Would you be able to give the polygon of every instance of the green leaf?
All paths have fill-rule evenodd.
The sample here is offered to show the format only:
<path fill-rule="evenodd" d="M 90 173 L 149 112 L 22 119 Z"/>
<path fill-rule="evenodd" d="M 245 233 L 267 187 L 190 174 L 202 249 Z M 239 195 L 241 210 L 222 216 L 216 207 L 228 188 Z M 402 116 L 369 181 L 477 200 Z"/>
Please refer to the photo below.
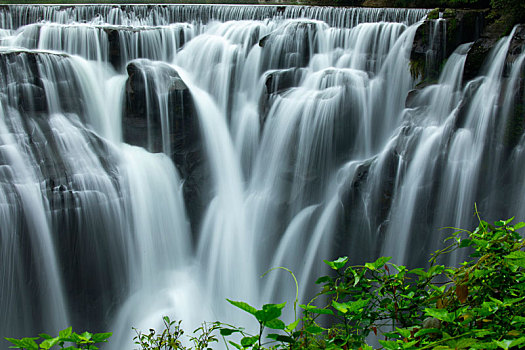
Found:
<path fill-rule="evenodd" d="M 301 319 L 297 319 L 297 320 L 293 322 L 288 325 L 287 325 L 285 329 L 289 332 L 292 332 L 298 325 Z"/>
<path fill-rule="evenodd" d="M 525 252 L 523 251 L 514 251 L 504 257 L 505 259 L 510 260 L 509 262 L 517 266 L 525 268 Z"/>
<path fill-rule="evenodd" d="M 229 343 L 239 350 L 242 350 L 243 348 L 243 347 L 236 343 L 232 341 L 228 341 Z"/>
<path fill-rule="evenodd" d="M 287 343 L 291 343 L 289 344 L 295 343 L 295 340 L 291 337 L 285 335 L 277 334 L 268 334 L 267 338 L 273 339 L 280 342 Z"/>
<path fill-rule="evenodd" d="M 437 334 L 441 333 L 441 330 L 437 328 L 425 328 L 420 330 L 414 334 L 414 337 L 419 337 L 428 334 Z"/>
<path fill-rule="evenodd" d="M 429 277 L 435 276 L 441 274 L 442 272 L 445 268 L 443 265 L 435 265 L 430 268 L 429 269 L 427 275 Z"/>
<path fill-rule="evenodd" d="M 397 327 L 396 328 L 397 332 L 404 338 L 409 338 L 411 335 L 411 331 L 408 329 L 401 329 Z"/>
<path fill-rule="evenodd" d="M 310 309 L 307 311 L 317 314 L 321 314 L 334 315 L 333 311 L 329 309 L 312 308 L 314 309 Z"/>
<path fill-rule="evenodd" d="M 462 239 L 459 246 L 460 248 L 467 247 L 471 246 L 473 243 L 471 239 Z"/>
<path fill-rule="evenodd" d="M 274 319 L 267 322 L 265 322 L 265 326 L 271 329 L 284 330 L 286 326 L 284 322 L 279 319 Z"/>
<path fill-rule="evenodd" d="M 354 269 L 348 268 L 347 271 L 349 270 L 352 274 L 354 278 L 354 280 L 353 287 L 357 287 L 356 286 L 360 281 L 361 278 Z"/>
<path fill-rule="evenodd" d="M 472 345 L 477 343 L 478 341 L 477 339 L 469 338 L 463 338 L 454 342 L 455 348 L 460 349 L 466 348 L 470 348 Z"/>
<path fill-rule="evenodd" d="M 429 308 L 425 308 L 424 310 L 426 314 L 432 317 L 434 317 L 442 321 L 449 322 L 453 322 L 456 318 L 456 317 L 455 313 L 449 313 L 447 310 L 443 309 Z"/>
<path fill-rule="evenodd" d="M 323 260 L 326 264 L 332 268 L 332 269 L 337 270 L 341 268 L 347 263 L 348 259 L 348 257 L 344 256 L 346 257 L 341 257 L 333 261 Z"/>
<path fill-rule="evenodd" d="M 332 315 L 334 314 L 332 310 L 324 308 L 321 309 L 313 305 L 305 305 L 301 304 L 300 307 L 309 312 L 317 314 L 327 314 Z"/>
<path fill-rule="evenodd" d="M 55 337 L 57 338 L 46 339 L 40 344 L 40 348 L 45 349 L 49 349 L 59 343 L 59 337 Z"/>
<path fill-rule="evenodd" d="M 335 301 L 332 301 L 332 306 L 338 311 L 344 314 L 349 313 L 353 313 L 358 311 L 364 307 L 369 303 L 370 299 L 360 299 L 354 302 L 349 302 L 339 303 Z"/>
<path fill-rule="evenodd" d="M 513 340 L 501 340 L 503 341 L 494 340 L 493 342 L 501 348 L 507 350 L 511 347 L 512 341 Z"/>
<path fill-rule="evenodd" d="M 69 338 L 71 336 L 72 332 L 72 327 L 70 327 L 60 331 L 59 334 L 59 338 Z"/>
<path fill-rule="evenodd" d="M 498 345 L 493 342 L 479 342 L 474 344 L 473 345 L 472 343 L 471 348 L 476 349 L 480 349 L 484 350 L 489 349 L 497 349 L 498 347 Z"/>
<path fill-rule="evenodd" d="M 26 349 L 29 350 L 38 350 L 39 347 L 38 346 L 36 342 L 34 341 L 38 339 L 39 338 L 22 338 L 21 341 L 21 346 Z"/>
<path fill-rule="evenodd" d="M 111 332 L 107 332 L 105 333 L 97 333 L 92 335 L 92 340 L 97 343 L 100 342 L 104 342 L 113 335 L 112 334 Z"/>
<path fill-rule="evenodd" d="M 255 315 L 258 310 L 255 308 L 244 302 L 240 301 L 233 301 L 229 299 L 226 299 L 229 303 L 255 316 Z"/>
<path fill-rule="evenodd" d="M 331 277 L 327 276 L 323 276 L 319 278 L 318 278 L 315 283 L 318 284 L 333 282 L 333 279 Z"/>
<path fill-rule="evenodd" d="M 221 328 L 219 331 L 222 336 L 229 336 L 234 333 L 240 332 L 240 330 L 228 328 Z"/>
<path fill-rule="evenodd" d="M 80 333 L 80 337 L 83 338 L 81 339 L 87 341 L 91 340 L 92 336 L 92 334 L 91 333 L 86 331 L 87 332 L 85 332 L 81 334 Z"/>
<path fill-rule="evenodd" d="M 16 346 L 17 349 L 18 348 L 22 347 L 22 343 L 21 340 L 13 338 L 3 338 L 6 340 L 10 342 Z M 15 348 L 15 347 L 10 346 L 12 347 L 9 348 Z"/>
<path fill-rule="evenodd" d="M 275 319 L 281 316 L 281 311 L 287 303 L 284 303 L 280 304 L 264 304 L 262 310 L 256 310 L 255 314 L 254 314 L 258 321 L 263 322 L 267 322 L 271 320 Z"/>
<path fill-rule="evenodd" d="M 37 335 L 40 336 L 38 337 L 45 339 L 53 339 L 53 337 L 45 333 L 41 333 Z"/>
<path fill-rule="evenodd" d="M 525 222 L 521 222 L 517 223 L 515 226 L 514 224 L 514 229 L 517 230 L 522 228 L 525 227 Z"/>
<path fill-rule="evenodd" d="M 415 268 L 417 269 L 413 269 L 409 271 L 408 272 L 408 273 L 412 273 L 417 275 L 421 277 L 425 277 L 427 276 L 427 272 L 422 268 Z"/>
<path fill-rule="evenodd" d="M 258 336 L 254 336 L 250 337 L 244 337 L 241 339 L 241 343 L 242 347 L 247 347 L 251 346 L 257 342 L 259 338 Z"/>
<path fill-rule="evenodd" d="M 387 349 L 395 350 L 400 349 L 400 345 L 395 341 L 393 341 L 379 340 L 379 343 L 384 347 Z"/>
<path fill-rule="evenodd" d="M 515 339 L 512 340 L 511 347 L 514 347 L 522 344 L 525 343 L 525 336 L 522 336 L 522 337 Z"/>
<path fill-rule="evenodd" d="M 306 331 L 312 334 L 318 334 L 323 332 L 324 330 L 324 329 L 316 325 L 311 325 L 305 328 Z"/>
<path fill-rule="evenodd" d="M 346 314 L 348 312 L 348 308 L 346 304 L 347 303 L 339 303 L 335 301 L 332 301 L 332 306 L 338 311 L 343 314 Z"/>
<path fill-rule="evenodd" d="M 390 258 L 392 257 L 379 257 L 375 262 L 371 263 L 365 263 L 365 267 L 366 267 L 371 270 L 376 270 L 380 268 L 385 265 L 385 263 L 392 259 Z"/>

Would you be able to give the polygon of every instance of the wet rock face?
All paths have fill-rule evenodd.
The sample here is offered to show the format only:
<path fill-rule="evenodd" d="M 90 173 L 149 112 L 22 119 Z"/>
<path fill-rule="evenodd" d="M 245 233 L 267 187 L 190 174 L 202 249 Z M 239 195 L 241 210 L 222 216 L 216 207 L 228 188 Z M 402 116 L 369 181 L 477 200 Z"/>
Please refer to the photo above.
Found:
<path fill-rule="evenodd" d="M 466 58 L 463 80 L 465 82 L 473 79 L 480 74 L 481 69 L 489 53 L 500 38 L 501 33 L 491 30 L 473 44 Z M 518 25 L 511 40 L 506 60 L 507 63 L 502 76 L 508 77 L 511 65 L 522 52 L 525 45 L 525 25 Z"/>
<path fill-rule="evenodd" d="M 0 52 L 0 91 L 6 98 L 5 104 L 22 111 L 33 113 L 50 112 L 58 112 L 66 114 L 71 113 L 83 118 L 88 101 L 83 98 L 79 80 L 70 78 L 74 75 L 74 68 L 68 55 L 26 50 Z M 48 105 L 49 100 L 53 101 L 53 106 Z"/>
<path fill-rule="evenodd" d="M 519 71 L 517 76 L 513 76 L 518 80 L 514 82 L 510 79 L 505 79 L 506 84 L 514 83 L 514 86 L 507 86 L 505 90 L 512 94 L 507 95 L 508 99 L 504 102 L 504 106 L 510 108 L 509 112 L 507 125 L 505 125 L 506 130 L 504 139 L 504 143 L 509 152 L 519 143 L 525 131 L 525 62 L 518 60 L 518 56 L 525 50 L 525 25 L 522 24 L 517 26 L 510 43 L 503 74 L 504 78 L 510 78 L 512 71 L 518 69 Z"/>
<path fill-rule="evenodd" d="M 294 67 L 306 67 L 308 64 L 313 52 L 316 51 L 316 43 L 315 36 L 317 23 L 309 21 L 292 21 L 280 29 L 264 37 L 259 42 L 259 46 L 263 47 L 263 61 L 262 66 L 266 69 L 282 69 Z"/>
<path fill-rule="evenodd" d="M 447 24 L 447 46 L 446 55 L 449 56 L 454 51 L 456 47 L 462 44 L 472 42 L 481 37 L 486 25 L 486 21 L 485 19 L 488 14 L 488 10 L 474 11 L 470 10 L 453 10 L 454 17 L 446 18 Z"/>
<path fill-rule="evenodd" d="M 434 80 L 438 78 L 440 73 L 440 69 L 445 59 L 460 45 L 465 43 L 472 42 L 480 38 L 485 27 L 485 17 L 487 14 L 487 10 L 456 10 L 446 9 L 444 12 L 437 9 L 428 14 L 430 19 L 425 20 L 418 29 L 415 36 L 411 53 L 411 62 L 412 74 L 415 76 L 419 75 L 423 80 Z M 441 15 L 441 19 L 437 18 Z"/>
<path fill-rule="evenodd" d="M 43 112 L 48 110 L 45 92 L 41 78 L 38 70 L 37 55 L 32 53 L 18 52 L 8 52 L 0 54 L 0 92 L 7 100 L 7 104 L 19 110 L 34 112 Z M 22 71 L 15 68 L 22 63 L 26 70 Z M 10 81 L 16 81 L 18 84 L 9 84 Z"/>
<path fill-rule="evenodd" d="M 260 125 L 262 130 L 269 110 L 271 106 L 271 101 L 273 97 L 286 91 L 298 85 L 304 73 L 303 69 L 297 68 L 292 68 L 290 69 L 285 69 L 272 71 L 267 74 L 265 80 L 265 89 L 263 89 L 259 102 Z"/>
<path fill-rule="evenodd" d="M 111 28 L 106 28 L 105 31 L 107 36 L 108 42 L 108 56 L 109 54 L 108 60 L 118 72 L 122 65 L 121 55 L 120 38 L 118 30 Z"/>
<path fill-rule="evenodd" d="M 107 37 L 108 47 L 108 62 L 118 71 L 124 71 L 129 60 L 142 58 L 157 61 L 171 61 L 173 58 L 173 53 L 185 44 L 185 26 L 180 26 L 176 27 L 156 28 L 141 28 L 122 26 L 112 26 L 104 27 L 103 30 Z M 172 45 L 164 50 L 156 45 L 161 42 L 165 45 Z M 123 43 L 128 43 L 128 45 L 123 45 Z"/>
<path fill-rule="evenodd" d="M 511 41 L 508 52 L 507 61 L 509 63 L 513 63 L 518 57 L 525 49 L 525 24 L 521 24 L 517 26 Z"/>
<path fill-rule="evenodd" d="M 497 40 L 490 38 L 482 38 L 474 42 L 467 55 L 464 68 L 463 83 L 465 83 L 473 79 L 478 76 L 483 65 L 490 51 L 493 47 L 496 44 Z"/>
<path fill-rule="evenodd" d="M 122 123 L 124 142 L 145 148 L 151 152 L 164 152 L 173 160 L 184 182 L 184 195 L 193 230 L 195 230 L 205 206 L 206 199 L 202 197 L 203 189 L 208 185 L 209 174 L 203 158 L 204 153 L 202 146 L 199 124 L 192 96 L 186 85 L 174 68 L 167 64 L 145 60 L 135 60 L 128 64 L 127 68 L 128 78 L 126 85 L 126 92 Z"/>
<path fill-rule="evenodd" d="M 85 142 L 78 142 L 93 154 L 102 168 L 96 179 L 104 177 L 114 190 L 119 199 L 118 162 L 112 148 L 96 134 L 81 126 L 78 116 L 60 108 L 66 105 L 66 101 L 53 101 L 59 111 L 49 112 L 48 99 L 60 99 L 61 84 L 44 83 L 45 77 L 41 70 L 42 63 L 47 60 L 48 68 L 57 70 L 68 65 L 67 56 L 27 51 L 0 52 L 0 112 L 3 124 L 12 136 L 14 141 L 9 150 L 0 150 L 0 167 L 4 181 L 0 181 L 0 191 L 7 194 L 5 205 L 11 209 L 13 225 L 19 228 L 16 244 L 20 252 L 18 269 L 31 283 L 19 286 L 34 303 L 31 307 L 37 310 L 44 301 L 39 294 L 38 275 L 39 268 L 34 259 L 35 251 L 32 247 L 31 236 L 32 229 L 24 220 L 23 201 L 15 184 L 14 175 L 22 184 L 34 180 L 46 201 L 42 204 L 50 219 L 50 231 L 61 234 L 55 237 L 57 258 L 63 263 L 61 273 L 67 283 L 66 290 L 74 307 L 70 310 L 71 321 L 83 328 L 92 328 L 93 324 L 86 324 L 88 319 L 98 325 L 104 325 L 104 316 L 99 310 L 109 310 L 120 297 L 126 283 L 124 270 L 120 280 L 111 279 L 107 266 L 120 266 L 114 261 L 123 261 L 124 257 L 118 249 L 112 250 L 112 257 L 99 256 L 101 264 L 92 264 L 97 247 L 107 241 L 116 246 L 112 240 L 118 235 L 112 222 L 92 221 L 90 216 L 103 217 L 95 212 L 102 199 L 107 195 L 94 185 L 90 175 L 78 170 L 74 165 L 78 160 L 63 150 L 65 140 L 69 137 L 66 125 L 76 124 L 78 135 Z M 25 160 L 32 166 L 26 175 L 17 173 L 17 162 Z M 78 95 L 70 91 L 68 104 L 79 106 Z M 46 325 L 38 318 L 30 321 L 43 329 Z M 108 290 L 108 297 L 100 297 L 100 290 Z M 71 90 L 71 85 L 62 84 L 64 88 Z M 120 202 L 107 200 L 117 206 Z M 98 225 L 92 232 L 90 225 Z M 100 193 L 100 198 L 95 198 L 94 193 Z M 98 233 L 98 237 L 93 237 L 93 231 Z M 81 246 L 86 249 L 76 249 Z"/>

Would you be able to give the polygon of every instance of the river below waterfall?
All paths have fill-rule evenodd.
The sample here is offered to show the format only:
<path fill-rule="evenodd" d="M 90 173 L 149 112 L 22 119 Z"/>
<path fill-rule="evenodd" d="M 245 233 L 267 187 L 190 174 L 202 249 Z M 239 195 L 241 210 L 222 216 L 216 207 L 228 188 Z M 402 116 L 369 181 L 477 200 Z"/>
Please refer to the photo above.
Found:
<path fill-rule="evenodd" d="M 509 63 L 508 53 L 514 33 L 500 40 L 488 56 L 478 77 L 466 82 L 462 77 L 470 44 L 461 45 L 447 58 L 438 80 L 412 91 L 420 81 L 411 74 L 410 57 L 416 31 L 429 11 L 414 9 L 374 9 L 286 6 L 163 5 L 88 5 L 76 6 L 14 5 L 0 7 L 0 337 L 29 336 L 73 326 L 75 330 L 113 331 L 110 349 L 132 349 L 133 327 L 145 330 L 160 326 L 163 314 L 182 321 L 186 330 L 194 329 L 203 321 L 219 320 L 249 326 L 252 322 L 226 302 L 226 298 L 257 304 L 288 301 L 290 320 L 296 287 L 288 274 L 280 270 L 259 277 L 272 267 L 283 266 L 296 273 L 302 298 L 310 297 L 314 280 L 324 272 L 322 260 L 348 255 L 354 265 L 388 254 L 395 263 L 422 266 L 450 232 L 438 230 L 443 227 L 471 228 L 475 223 L 474 204 L 485 219 L 525 218 L 524 53 Z"/>

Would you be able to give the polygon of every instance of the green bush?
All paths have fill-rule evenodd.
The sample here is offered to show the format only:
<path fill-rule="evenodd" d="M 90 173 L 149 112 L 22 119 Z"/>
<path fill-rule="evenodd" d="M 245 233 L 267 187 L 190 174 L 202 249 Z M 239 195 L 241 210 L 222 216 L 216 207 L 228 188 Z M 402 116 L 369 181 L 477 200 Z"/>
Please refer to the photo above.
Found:
<path fill-rule="evenodd" d="M 382 257 L 373 262 L 358 266 L 349 266 L 347 257 L 325 262 L 335 274 L 321 277 L 315 282 L 323 288 L 309 304 L 299 305 L 303 310 L 303 315 L 287 326 L 279 318 L 285 304 L 269 304 L 258 310 L 243 302 L 229 302 L 253 315 L 261 325 L 257 334 L 249 334 L 242 330 L 241 344 L 230 342 L 238 349 L 261 349 L 267 346 L 277 349 L 372 349 L 366 342 L 372 332 L 384 349 L 507 349 L 525 345 L 525 277 L 524 273 L 525 263 L 524 240 L 516 230 L 525 227 L 525 222 L 511 226 L 511 220 L 498 221 L 491 225 L 481 220 L 478 227 L 472 232 L 459 230 L 446 240 L 451 245 L 434 253 L 430 260 L 430 267 L 411 269 L 391 263 L 389 257 Z M 437 258 L 459 249 L 471 249 L 470 259 L 455 268 L 436 264 Z M 227 336 L 240 330 L 229 326 L 225 332 L 221 327 L 221 334 Z M 324 326 L 318 319 L 322 315 L 328 315 L 330 326 Z M 281 332 L 268 334 L 263 341 L 263 331 L 266 327 Z M 317 300 L 327 300 L 321 306 L 316 305 Z"/>
<path fill-rule="evenodd" d="M 79 334 L 73 332 L 71 327 L 60 331 L 58 336 L 54 337 L 44 333 L 41 334 L 37 337 L 16 339 L 12 338 L 4 338 L 12 344 L 14 344 L 8 348 L 18 349 L 33 350 L 45 349 L 44 350 L 60 348 L 66 350 L 94 350 L 99 349 L 96 344 L 107 342 L 108 337 L 111 337 L 112 333 L 92 333 L 86 332 Z M 42 339 L 40 343 L 36 342 Z"/>
<path fill-rule="evenodd" d="M 159 350 L 182 349 L 187 349 L 182 343 L 181 338 L 185 332 L 180 326 L 182 321 L 171 321 L 168 316 L 163 316 L 164 329 L 161 333 L 157 333 L 155 329 L 150 329 L 148 333 L 143 333 L 135 328 L 137 334 L 134 338 L 135 344 L 140 346 L 140 349 L 145 350 Z M 209 349 L 209 344 L 218 341 L 216 336 L 213 334 L 219 327 L 219 323 L 203 323 L 201 327 L 197 328 L 193 333 L 197 335 L 190 337 L 190 341 L 195 345 L 194 350 L 200 350 Z"/>
<path fill-rule="evenodd" d="M 410 269 L 390 262 L 391 258 L 382 257 L 373 262 L 350 267 L 347 257 L 325 262 L 333 272 L 316 280 L 322 289 L 309 303 L 298 305 L 298 286 L 294 306 L 294 322 L 287 324 L 280 319 L 286 304 L 267 304 L 258 309 L 244 302 L 227 300 L 234 306 L 252 315 L 260 325 L 254 334 L 244 328 L 219 322 L 205 323 L 189 336 L 189 342 L 182 342 L 183 331 L 179 322 L 164 317 L 165 328 L 161 334 L 152 329 L 144 334 L 137 330 L 135 342 L 142 350 L 205 349 L 222 338 L 226 347 L 232 346 L 237 349 L 373 349 L 366 341 L 374 336 L 383 349 L 513 349 L 525 347 L 525 251 L 525 243 L 518 230 L 525 227 L 525 223 L 511 225 L 512 220 L 496 221 L 493 225 L 481 220 L 475 231 L 458 230 L 446 240 L 449 245 L 433 254 L 429 262 L 430 267 Z M 45 335 L 40 335 L 44 340 L 38 345 L 35 338 L 7 339 L 13 344 L 12 348 L 34 350 L 51 348 L 56 345 L 64 349 L 97 349 L 95 343 L 106 341 L 111 333 L 75 335 L 70 327 L 55 338 Z M 437 264 L 438 258 L 460 249 L 468 249 L 469 258 L 458 267 L 447 267 Z M 73 342 L 74 346 L 64 348 L 65 342 Z M 299 316 L 297 306 L 302 310 Z M 193 344 L 189 348 L 185 343 Z"/>

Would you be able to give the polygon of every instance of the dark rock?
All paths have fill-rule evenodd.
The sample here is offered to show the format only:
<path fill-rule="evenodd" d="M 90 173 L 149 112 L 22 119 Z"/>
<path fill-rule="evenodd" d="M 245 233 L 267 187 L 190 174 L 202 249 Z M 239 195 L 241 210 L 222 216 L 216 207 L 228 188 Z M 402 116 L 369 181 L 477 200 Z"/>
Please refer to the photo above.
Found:
<path fill-rule="evenodd" d="M 477 40 L 471 47 L 468 52 L 464 67 L 463 84 L 473 79 L 479 75 L 482 67 L 488 55 L 493 47 L 496 43 L 498 39 L 492 38 L 486 38 L 486 37 Z"/>
<path fill-rule="evenodd" d="M 259 111 L 261 127 L 261 131 L 267 116 L 267 114 L 271 106 L 271 100 L 272 96 L 283 93 L 289 89 L 297 86 L 303 75 L 303 69 L 297 68 L 290 68 L 292 69 L 287 69 L 271 71 L 266 73 L 265 82 L 265 88 L 259 100 Z"/>
<path fill-rule="evenodd" d="M 488 10 L 455 10 L 455 17 L 447 19 L 447 33 L 446 54 L 447 58 L 459 45 L 475 41 L 481 37 L 486 26 L 486 17 L 488 14 Z"/>
<path fill-rule="evenodd" d="M 35 54 L 30 54 L 26 52 L 14 52 L 12 53 L 0 54 L 0 70 L 3 82 L 0 88 L 2 92 L 7 98 L 7 103 L 13 107 L 26 111 L 42 112 L 47 110 L 47 103 L 45 91 L 39 75 L 37 59 Z M 19 64 L 23 64 L 26 69 L 22 70 L 17 68 Z"/>
<path fill-rule="evenodd" d="M 263 47 L 262 66 L 264 70 L 275 69 L 284 69 L 294 67 L 306 67 L 313 53 L 317 51 L 316 29 L 317 23 L 305 20 L 303 21 L 292 21 L 275 31 L 262 38 L 259 42 L 259 46 Z"/>
<path fill-rule="evenodd" d="M 414 77 L 420 77 L 424 80 L 436 80 L 439 76 L 444 61 L 459 45 L 477 40 L 482 34 L 485 27 L 485 18 L 487 14 L 487 10 L 458 10 L 446 9 L 441 12 L 442 19 L 426 19 L 418 28 L 414 40 L 411 55 L 411 72 Z M 432 15 L 437 9 L 429 14 Z"/>
<path fill-rule="evenodd" d="M 184 182 L 183 191 L 192 228 L 196 230 L 205 206 L 207 199 L 203 197 L 204 189 L 209 185 L 209 171 L 203 158 L 204 152 L 201 140 L 200 129 L 192 95 L 184 82 L 175 69 L 168 64 L 143 60 L 135 60 L 127 65 L 128 79 L 126 83 L 126 96 L 125 109 L 123 113 L 123 137 L 125 142 L 145 148 L 151 152 L 165 152 L 174 162 Z M 167 140 L 163 138 L 163 128 L 169 125 Z"/>
<path fill-rule="evenodd" d="M 108 43 L 109 47 L 108 52 L 109 57 L 108 58 L 109 61 L 118 72 L 122 65 L 122 59 L 123 55 L 121 54 L 120 39 L 118 30 L 114 28 L 106 28 L 105 31 L 108 39 Z"/>
<path fill-rule="evenodd" d="M 414 100 L 416 100 L 421 90 L 419 89 L 413 89 L 408 92 L 407 97 L 405 101 L 405 108 L 414 108 L 418 106 L 415 103 L 414 105 Z"/>
<path fill-rule="evenodd" d="M 446 39 L 445 35 L 446 21 L 442 19 L 436 20 L 426 20 L 417 29 L 413 43 L 410 59 L 410 69 L 411 73 L 414 78 L 420 77 L 424 80 L 435 80 L 439 75 L 439 69 L 441 62 L 446 58 Z"/>
<path fill-rule="evenodd" d="M 61 113 L 73 113 L 83 118 L 86 105 L 90 101 L 83 101 L 81 83 L 78 79 L 71 78 L 76 77 L 68 55 L 30 50 L 19 50 L 0 53 L 0 73 L 4 80 L 0 87 L 8 98 L 8 104 L 14 107 L 19 108 L 27 112 L 42 112 L 48 110 L 48 101 L 47 90 L 57 94 L 56 107 Z M 45 86 L 43 81 L 47 82 Z"/>
<path fill-rule="evenodd" d="M 297 73 L 302 73 L 302 70 L 294 68 L 289 69 L 281 70 L 271 72 L 266 75 L 265 84 L 267 94 L 280 93 L 292 87 L 297 86 L 298 80 L 303 75 Z"/>
<path fill-rule="evenodd" d="M 506 76 L 510 75 L 509 67 L 522 53 L 525 49 L 525 24 L 519 24 L 516 28 L 510 43 L 509 45 L 508 54 L 506 61 L 507 65 L 504 74 Z"/>

